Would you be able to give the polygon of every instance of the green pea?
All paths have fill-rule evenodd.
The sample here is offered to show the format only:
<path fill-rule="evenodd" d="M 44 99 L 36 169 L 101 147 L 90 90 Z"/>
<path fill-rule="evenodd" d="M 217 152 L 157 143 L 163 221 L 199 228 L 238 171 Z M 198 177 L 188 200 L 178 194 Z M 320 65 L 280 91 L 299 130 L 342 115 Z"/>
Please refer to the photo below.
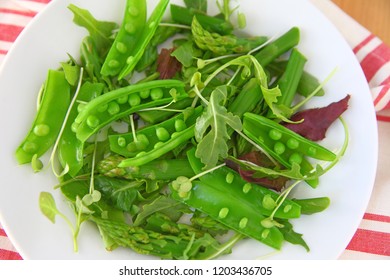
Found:
<path fill-rule="evenodd" d="M 286 148 L 284 144 L 280 142 L 276 142 L 274 146 L 274 150 L 276 154 L 277 153 L 279 155 L 283 154 L 285 152 Z"/>
<path fill-rule="evenodd" d="M 119 53 L 125 54 L 127 51 L 127 46 L 125 44 L 121 42 L 117 42 L 116 45 L 116 49 L 117 49 Z"/>
<path fill-rule="evenodd" d="M 77 110 L 79 113 L 82 112 L 86 105 L 82 103 L 80 103 L 79 105 L 78 103 Z"/>
<path fill-rule="evenodd" d="M 149 97 L 150 95 L 150 90 L 145 90 L 140 92 L 140 97 L 143 99 L 145 99 Z"/>
<path fill-rule="evenodd" d="M 117 142 L 120 147 L 125 147 L 126 145 L 126 139 L 123 137 L 118 137 Z"/>
<path fill-rule="evenodd" d="M 135 142 L 130 142 L 132 143 L 127 144 L 126 149 L 130 152 L 135 152 L 137 151 L 137 147 Z"/>
<path fill-rule="evenodd" d="M 288 148 L 293 149 L 297 149 L 299 147 L 299 143 L 296 139 L 292 138 L 288 139 L 288 140 L 286 144 Z"/>
<path fill-rule="evenodd" d="M 137 141 L 135 141 L 136 146 L 138 150 L 143 150 L 147 148 L 147 147 L 150 143 L 148 138 L 144 134 L 141 134 L 137 135 Z"/>
<path fill-rule="evenodd" d="M 108 66 L 111 68 L 116 68 L 120 66 L 120 65 L 119 61 L 115 60 L 116 59 L 112 59 L 108 62 Z"/>
<path fill-rule="evenodd" d="M 113 101 L 108 104 L 108 112 L 110 115 L 114 115 L 118 113 L 119 113 L 120 109 L 120 107 L 118 103 L 114 101 Z"/>
<path fill-rule="evenodd" d="M 132 64 L 135 59 L 133 56 L 129 56 L 126 61 L 127 64 Z"/>
<path fill-rule="evenodd" d="M 44 136 L 48 135 L 50 131 L 50 127 L 48 125 L 44 124 L 40 124 L 35 126 L 33 131 L 35 135 L 40 136 Z"/>
<path fill-rule="evenodd" d="M 243 229 L 247 226 L 248 220 L 249 219 L 245 217 L 241 219 L 239 223 L 239 228 Z"/>
<path fill-rule="evenodd" d="M 250 183 L 246 183 L 243 187 L 243 191 L 246 195 L 252 188 L 252 185 Z"/>
<path fill-rule="evenodd" d="M 274 140 L 277 141 L 275 140 L 280 140 L 282 136 L 282 133 L 279 131 L 275 129 L 271 129 L 269 132 L 269 137 Z"/>
<path fill-rule="evenodd" d="M 155 100 L 159 100 L 163 98 L 163 94 L 164 94 L 163 90 L 160 88 L 155 88 L 151 90 L 150 95 L 151 99 L 155 101 Z"/>
<path fill-rule="evenodd" d="M 292 208 L 292 206 L 291 205 L 287 205 L 283 208 L 283 212 L 285 213 L 289 212 Z"/>
<path fill-rule="evenodd" d="M 270 230 L 266 228 L 267 229 L 265 229 L 262 231 L 261 236 L 263 239 L 266 239 L 270 233 Z"/>
<path fill-rule="evenodd" d="M 161 141 L 167 141 L 170 137 L 170 135 L 168 131 L 163 127 L 160 127 L 156 128 L 156 134 L 157 138 Z"/>
<path fill-rule="evenodd" d="M 150 23 L 148 27 L 151 29 L 157 24 L 155 23 L 157 22 L 154 21 L 150 22 Z"/>
<path fill-rule="evenodd" d="M 118 100 L 116 100 L 118 104 L 125 104 L 128 100 L 128 96 L 124 95 L 126 96 L 122 96 L 118 98 L 116 99 Z"/>
<path fill-rule="evenodd" d="M 316 155 L 317 151 L 318 150 L 314 147 L 309 147 L 308 152 L 307 150 L 308 155 L 313 157 L 314 156 Z"/>
<path fill-rule="evenodd" d="M 225 207 L 223 208 L 219 211 L 218 217 L 223 219 L 224 218 L 228 215 L 229 211 L 229 209 Z"/>
<path fill-rule="evenodd" d="M 125 31 L 130 34 L 134 34 L 136 30 L 134 25 L 131 23 L 126 23 L 124 27 Z"/>
<path fill-rule="evenodd" d="M 38 148 L 37 144 L 30 142 L 25 142 L 22 149 L 27 153 L 34 153 Z"/>
<path fill-rule="evenodd" d="M 176 120 L 175 121 L 174 126 L 176 131 L 179 132 L 184 130 L 188 127 L 187 126 L 183 119 L 178 119 Z"/>
<path fill-rule="evenodd" d="M 134 17 L 138 16 L 139 15 L 139 11 L 137 7 L 132 6 L 128 8 L 128 13 Z"/>
<path fill-rule="evenodd" d="M 228 184 L 232 184 L 234 179 L 234 174 L 230 172 L 226 175 L 226 178 L 225 179 Z"/>
<path fill-rule="evenodd" d="M 97 111 L 101 113 L 106 111 L 108 108 L 108 104 L 105 103 L 105 104 L 100 105 L 97 109 Z"/>
<path fill-rule="evenodd" d="M 294 163 L 301 164 L 303 159 L 302 157 L 303 156 L 297 153 L 293 153 L 289 158 L 289 163 L 292 164 Z"/>
<path fill-rule="evenodd" d="M 130 95 L 128 99 L 129 105 L 132 107 L 139 105 L 141 103 L 141 99 L 139 95 L 136 93 L 134 93 Z"/>
<path fill-rule="evenodd" d="M 98 117 L 94 115 L 90 115 L 90 117 L 89 115 L 86 121 L 87 125 L 91 128 L 95 128 L 99 126 L 100 122 Z"/>
<path fill-rule="evenodd" d="M 145 155 L 147 153 L 144 151 L 142 151 L 135 156 L 137 157 L 141 157 Z"/>
<path fill-rule="evenodd" d="M 173 133 L 172 133 L 171 137 L 172 139 L 177 137 L 180 136 L 180 132 L 175 132 Z"/>
<path fill-rule="evenodd" d="M 154 148 L 158 148 L 164 145 L 164 143 L 162 142 L 157 142 L 154 146 Z"/>

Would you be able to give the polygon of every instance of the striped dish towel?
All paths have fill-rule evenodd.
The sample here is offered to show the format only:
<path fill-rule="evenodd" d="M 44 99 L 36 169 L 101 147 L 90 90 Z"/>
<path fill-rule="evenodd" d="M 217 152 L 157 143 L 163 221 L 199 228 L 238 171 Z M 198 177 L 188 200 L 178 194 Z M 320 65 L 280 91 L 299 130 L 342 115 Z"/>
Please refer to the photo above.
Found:
<path fill-rule="evenodd" d="M 387 200 L 390 196 L 390 176 L 386 168 L 390 165 L 390 146 L 387 142 L 387 138 L 390 133 L 390 99 L 390 48 L 383 43 L 380 39 L 360 25 L 336 6 L 330 0 L 309 0 L 315 5 L 332 21 L 344 36 L 350 45 L 361 65 L 371 89 L 372 97 L 377 114 L 379 135 L 379 157 L 377 177 L 371 199 L 366 212 L 360 225 L 353 238 L 344 252 L 339 259 L 390 259 L 390 205 Z M 36 14 L 43 10 L 50 0 L 0 0 L 0 64 L 18 35 Z M 9 240 L 4 230 L 0 224 L 0 259 L 22 259 Z"/>

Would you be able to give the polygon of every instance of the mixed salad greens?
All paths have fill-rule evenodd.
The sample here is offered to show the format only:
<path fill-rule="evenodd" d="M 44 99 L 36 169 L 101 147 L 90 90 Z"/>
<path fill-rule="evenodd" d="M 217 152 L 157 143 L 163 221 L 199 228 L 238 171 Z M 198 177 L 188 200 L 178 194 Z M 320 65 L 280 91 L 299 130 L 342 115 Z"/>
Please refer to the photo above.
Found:
<path fill-rule="evenodd" d="M 320 177 L 336 164 L 345 152 L 348 142 L 347 127 L 340 116 L 347 109 L 349 96 L 322 108 L 302 109 L 310 99 L 324 95 L 323 84 L 304 69 L 307 59 L 298 49 L 300 31 L 297 26 L 274 38 L 238 35 L 237 28 L 245 28 L 245 16 L 227 0 L 217 1 L 220 14 L 208 15 L 207 0 L 184 1 L 183 5 L 169 4 L 169 0 L 160 0 L 148 17 L 146 0 L 127 0 L 121 24 L 96 19 L 89 11 L 71 4 L 67 6 L 74 16 L 74 23 L 87 29 L 89 34 L 81 42 L 80 57 L 69 56 L 69 61 L 61 62 L 59 69 L 50 69 L 38 99 L 38 109 L 30 131 L 15 152 L 19 164 L 31 163 L 34 171 L 39 172 L 44 166 L 41 157 L 51 151 L 49 165 L 60 182 L 56 187 L 70 203 L 76 218 L 75 224 L 58 209 L 51 193 L 42 191 L 39 200 L 40 210 L 54 223 L 56 216 L 64 217 L 73 232 L 74 250 L 78 251 L 77 240 L 82 224 L 87 221 L 96 224 L 107 250 L 113 250 L 119 246 L 128 247 L 136 252 L 171 259 L 213 259 L 232 252 L 234 245 L 242 239 L 252 238 L 280 251 L 285 241 L 310 249 L 300 233 L 296 233 L 290 220 L 325 210 L 331 201 L 326 197 L 299 199 L 290 196 L 292 188 L 317 188 Z M 323 139 L 329 126 L 338 118 L 342 121 L 346 134 L 344 143 L 337 154 L 316 142 Z M 169 20 L 162 18 L 169 13 Z"/>

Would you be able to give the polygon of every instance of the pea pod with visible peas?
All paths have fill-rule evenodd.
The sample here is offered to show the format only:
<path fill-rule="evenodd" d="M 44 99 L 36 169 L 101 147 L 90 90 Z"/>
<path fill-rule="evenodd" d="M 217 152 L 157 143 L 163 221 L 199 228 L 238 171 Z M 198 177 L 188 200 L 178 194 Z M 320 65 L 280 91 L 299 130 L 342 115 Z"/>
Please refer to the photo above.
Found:
<path fill-rule="evenodd" d="M 136 157 L 139 152 L 148 152 L 161 146 L 172 138 L 176 137 L 182 131 L 188 127 L 193 125 L 202 111 L 202 107 L 198 106 L 188 117 L 184 113 L 180 113 L 166 121 L 137 130 L 135 137 L 132 132 L 124 134 L 119 134 L 109 135 L 110 150 L 118 154 L 127 157 Z"/>
<path fill-rule="evenodd" d="M 70 86 L 65 77 L 64 71 L 50 70 L 49 69 L 44 87 L 43 96 L 31 128 L 30 130 L 16 151 L 16 158 L 20 165 L 30 162 L 35 154 L 39 158 L 53 145 L 57 138 L 70 103 Z"/>
<path fill-rule="evenodd" d="M 305 156 L 325 161 L 333 161 L 337 158 L 334 153 L 322 146 L 301 136 L 278 123 L 265 117 L 245 112 L 243 122 L 243 130 L 245 134 L 264 149 L 268 153 L 286 167 L 291 167 L 293 162 L 301 164 Z"/>
<path fill-rule="evenodd" d="M 241 204 L 249 204 L 263 215 L 270 216 L 276 207 L 276 201 L 278 200 L 279 194 L 267 188 L 246 182 L 237 172 L 227 167 L 222 167 L 215 170 L 200 177 L 199 180 L 205 183 L 209 184 L 218 189 L 223 193 L 230 193 L 236 198 L 237 202 L 231 207 L 240 207 Z M 286 219 L 299 218 L 301 214 L 301 206 L 290 199 L 286 199 L 275 212 L 273 217 L 277 218 Z M 203 165 L 199 159 L 195 155 L 195 149 L 192 149 L 186 153 L 191 166 L 196 174 L 201 174 Z"/>
<path fill-rule="evenodd" d="M 143 151 L 139 153 L 134 157 L 128 158 L 124 160 L 118 165 L 119 167 L 140 166 L 158 158 L 166 154 L 191 139 L 194 135 L 195 123 L 187 128 L 184 129 L 177 132 L 165 142 L 161 142 L 161 144 L 154 148 L 148 151 Z"/>
<path fill-rule="evenodd" d="M 185 194 L 174 184 L 171 185 L 172 195 L 173 198 L 186 204 L 207 214 L 214 219 L 227 226 L 245 235 L 261 242 L 275 249 L 280 249 L 284 240 L 283 233 L 275 226 L 265 227 L 262 223 L 267 217 L 261 214 L 258 210 L 248 203 L 243 203 L 237 200 L 237 197 L 231 193 L 217 188 L 210 183 L 196 180 L 191 183 L 188 187 Z"/>
<path fill-rule="evenodd" d="M 129 56 L 127 57 L 126 62 L 119 74 L 118 79 L 122 79 L 133 71 L 136 66 L 138 62 L 142 57 L 146 48 L 150 42 L 156 31 L 159 25 L 167 7 L 169 0 L 160 0 L 152 13 L 146 23 L 143 29 L 135 47 Z M 133 2 L 138 2 L 137 0 Z"/>
<path fill-rule="evenodd" d="M 127 0 L 125 10 L 125 14 L 120 28 L 112 46 L 111 47 L 100 72 L 104 75 L 109 75 L 113 76 L 118 74 L 122 69 L 126 63 L 126 59 L 130 56 L 143 33 L 143 30 L 146 24 L 146 15 L 147 5 L 146 0 Z"/>
<path fill-rule="evenodd" d="M 158 80 L 132 85 L 111 91 L 94 99 L 86 105 L 78 115 L 75 120 L 73 127 L 77 137 L 81 141 L 85 141 L 94 134 L 106 125 L 114 121 L 127 116 L 131 114 L 145 109 L 168 104 L 176 98 L 178 100 L 187 97 L 184 87 L 184 83 L 177 80 Z"/>
<path fill-rule="evenodd" d="M 68 174 L 75 176 L 79 172 L 83 165 L 83 155 L 84 143 L 78 139 L 75 134 L 72 130 L 72 122 L 69 120 L 73 120 L 77 116 L 78 112 L 78 107 L 82 107 L 80 103 L 78 106 L 73 106 L 70 111 L 69 118 L 64 128 L 58 147 L 58 158 L 63 168 L 69 167 Z M 87 102 L 101 95 L 104 88 L 104 84 L 100 83 L 95 83 L 85 82 L 81 87 L 79 93 L 77 97 L 77 101 L 82 101 Z"/>

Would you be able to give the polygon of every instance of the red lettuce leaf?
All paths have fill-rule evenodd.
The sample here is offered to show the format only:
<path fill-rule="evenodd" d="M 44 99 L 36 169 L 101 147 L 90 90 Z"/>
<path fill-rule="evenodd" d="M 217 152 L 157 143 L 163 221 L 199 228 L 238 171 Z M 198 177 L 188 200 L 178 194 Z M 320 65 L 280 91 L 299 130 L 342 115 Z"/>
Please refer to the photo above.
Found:
<path fill-rule="evenodd" d="M 158 57 L 157 62 L 157 70 L 160 74 L 160 79 L 170 79 L 174 77 L 181 69 L 182 66 L 180 62 L 173 56 L 171 56 L 171 54 L 174 50 L 174 48 L 168 49 L 163 48 L 165 49 L 162 49 Z"/>
<path fill-rule="evenodd" d="M 318 141 L 324 139 L 326 135 L 326 132 L 332 123 L 338 118 L 347 110 L 350 97 L 348 94 L 346 97 L 336 102 L 334 102 L 325 107 L 304 110 L 295 114 L 291 118 L 291 120 L 296 122 L 303 119 L 303 121 L 299 123 L 282 123 L 282 125 L 308 139 L 314 141 Z"/>
<path fill-rule="evenodd" d="M 262 186 L 276 191 L 280 191 L 284 188 L 286 183 L 290 179 L 280 176 L 276 178 L 264 177 L 260 178 L 254 176 L 255 172 L 250 170 L 246 170 L 242 168 L 237 164 L 231 161 L 227 161 L 226 164 L 231 168 L 237 171 L 244 180 L 248 182 L 258 184 Z M 271 162 L 267 156 L 262 153 L 258 151 L 253 151 L 240 157 L 240 159 L 251 162 L 259 166 L 267 167 L 268 168 L 272 168 L 276 166 Z"/>

